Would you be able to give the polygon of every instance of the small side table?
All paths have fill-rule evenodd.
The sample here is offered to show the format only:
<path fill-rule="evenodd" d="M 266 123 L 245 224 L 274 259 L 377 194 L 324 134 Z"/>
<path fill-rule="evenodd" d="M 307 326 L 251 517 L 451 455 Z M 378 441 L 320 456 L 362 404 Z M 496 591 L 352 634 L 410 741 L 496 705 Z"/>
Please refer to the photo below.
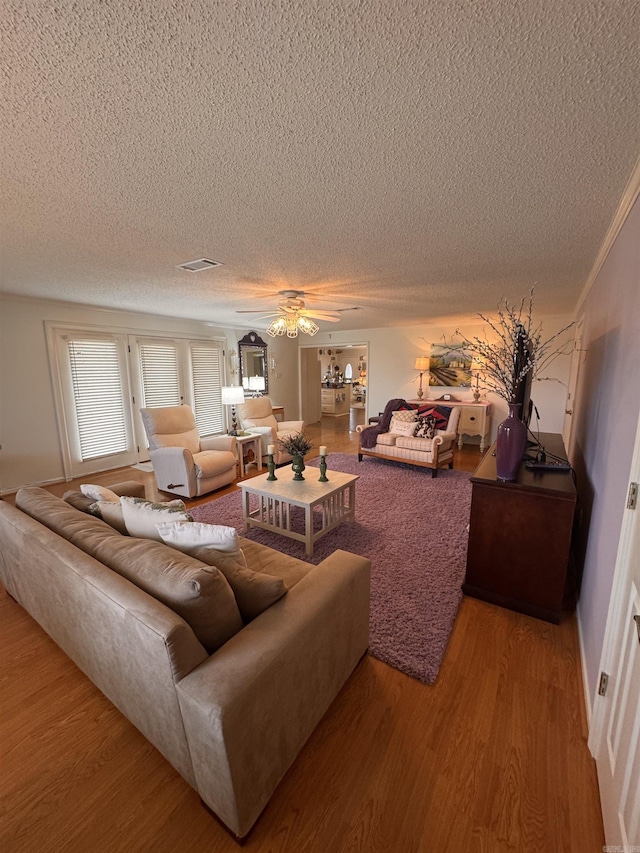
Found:
<path fill-rule="evenodd" d="M 282 406 L 272 406 L 272 412 L 274 416 L 280 415 L 281 416 L 280 420 L 284 420 L 285 418 L 285 414 L 284 407 Z"/>
<path fill-rule="evenodd" d="M 240 478 L 246 477 L 246 470 L 249 465 L 255 464 L 258 472 L 262 470 L 261 436 L 254 434 L 240 435 L 236 437 L 236 449 L 238 458 Z M 249 462 L 245 463 L 244 459 L 246 450 L 252 447 L 254 454 L 254 459 Z"/>

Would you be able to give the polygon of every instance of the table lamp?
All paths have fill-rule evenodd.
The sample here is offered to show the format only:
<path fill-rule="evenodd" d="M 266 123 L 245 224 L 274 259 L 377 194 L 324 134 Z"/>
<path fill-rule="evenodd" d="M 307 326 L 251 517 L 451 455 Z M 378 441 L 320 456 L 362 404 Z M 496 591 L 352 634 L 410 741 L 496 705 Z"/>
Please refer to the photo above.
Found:
<path fill-rule="evenodd" d="M 424 357 L 417 357 L 415 361 L 414 369 L 420 371 L 419 380 L 419 387 L 417 394 L 418 399 L 422 398 L 424 393 L 422 385 L 423 381 L 423 374 L 429 370 L 429 366 L 430 358 L 422 356 Z"/>
<path fill-rule="evenodd" d="M 221 401 L 223 405 L 231 406 L 231 413 L 232 427 L 229 431 L 229 435 L 238 435 L 236 415 L 235 406 L 244 403 L 244 389 L 240 386 L 229 386 L 221 388 Z"/>

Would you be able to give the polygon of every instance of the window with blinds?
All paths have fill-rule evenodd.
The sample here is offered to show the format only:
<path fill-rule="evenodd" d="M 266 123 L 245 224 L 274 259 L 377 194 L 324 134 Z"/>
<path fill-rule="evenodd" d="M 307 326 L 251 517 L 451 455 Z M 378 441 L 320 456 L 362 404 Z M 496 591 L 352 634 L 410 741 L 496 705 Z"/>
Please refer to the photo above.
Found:
<path fill-rule="evenodd" d="M 223 348 L 204 345 L 190 344 L 193 403 L 195 419 L 198 430 L 201 435 L 209 435 L 223 432 L 224 428 L 223 408 L 221 402 L 221 390 L 223 383 Z"/>
<path fill-rule="evenodd" d="M 182 401 L 180 390 L 177 349 L 174 343 L 139 343 L 139 355 L 143 395 L 145 407 L 162 407 L 180 405 Z"/>
<path fill-rule="evenodd" d="M 128 440 L 118 345 L 114 340 L 67 340 L 81 458 L 84 461 L 127 451 Z"/>

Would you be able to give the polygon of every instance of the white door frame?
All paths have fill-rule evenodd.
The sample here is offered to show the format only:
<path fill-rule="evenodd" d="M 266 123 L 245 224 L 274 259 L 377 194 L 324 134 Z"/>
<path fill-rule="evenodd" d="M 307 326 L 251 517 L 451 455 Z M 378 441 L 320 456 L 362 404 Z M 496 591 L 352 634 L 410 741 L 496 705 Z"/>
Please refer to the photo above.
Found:
<path fill-rule="evenodd" d="M 574 349 L 572 355 L 567 396 L 565 406 L 565 413 L 563 425 L 563 441 L 568 458 L 573 460 L 574 442 L 575 404 L 576 392 L 583 355 L 582 350 L 582 344 L 584 325 L 584 315 L 576 321 L 574 340 Z"/>
<path fill-rule="evenodd" d="M 629 594 L 635 569 L 632 558 L 632 544 L 640 523 L 640 506 L 635 509 L 625 509 L 622 523 L 617 556 L 599 671 L 608 673 L 610 677 L 609 694 L 604 697 L 596 694 L 593 700 L 593 713 L 588 741 L 589 749 L 597 762 L 606 761 L 609 751 L 608 739 L 609 725 L 617 681 L 616 677 L 623 657 L 621 651 L 625 634 L 629 629 L 627 617 L 629 606 Z M 601 798 L 606 831 L 608 825 L 616 832 L 619 823 L 616 805 L 607 797 L 603 787 L 607 782 L 605 774 L 600 774 Z M 628 483 L 640 483 L 640 421 L 639 417 Z M 610 838 L 608 833 L 607 839 L 610 844 L 618 844 L 620 839 Z"/>

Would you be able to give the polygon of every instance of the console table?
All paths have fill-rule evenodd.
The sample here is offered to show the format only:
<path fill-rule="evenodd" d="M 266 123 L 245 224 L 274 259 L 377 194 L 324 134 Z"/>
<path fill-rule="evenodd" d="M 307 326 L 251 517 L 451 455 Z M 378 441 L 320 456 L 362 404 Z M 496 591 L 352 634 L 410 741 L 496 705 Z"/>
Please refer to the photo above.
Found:
<path fill-rule="evenodd" d="M 472 437 L 476 436 L 480 437 L 480 452 L 484 452 L 491 425 L 491 408 L 492 404 L 486 401 L 480 401 L 476 402 L 471 400 L 460 401 L 437 399 L 424 399 L 420 400 L 411 400 L 407 402 L 421 405 L 430 404 L 448 407 L 456 407 L 461 409 L 457 428 L 458 448 L 462 449 L 464 435 Z"/>
<path fill-rule="evenodd" d="M 571 472 L 531 472 L 522 463 L 516 482 L 501 482 L 496 477 L 495 442 L 472 476 L 472 499 L 466 574 L 462 589 L 465 594 L 557 624 L 563 612 L 571 606 L 573 593 L 570 576 L 571 538 L 576 499 L 576 489 Z M 540 434 L 540 440 L 546 451 L 566 460 L 564 446 L 560 434 Z"/>

